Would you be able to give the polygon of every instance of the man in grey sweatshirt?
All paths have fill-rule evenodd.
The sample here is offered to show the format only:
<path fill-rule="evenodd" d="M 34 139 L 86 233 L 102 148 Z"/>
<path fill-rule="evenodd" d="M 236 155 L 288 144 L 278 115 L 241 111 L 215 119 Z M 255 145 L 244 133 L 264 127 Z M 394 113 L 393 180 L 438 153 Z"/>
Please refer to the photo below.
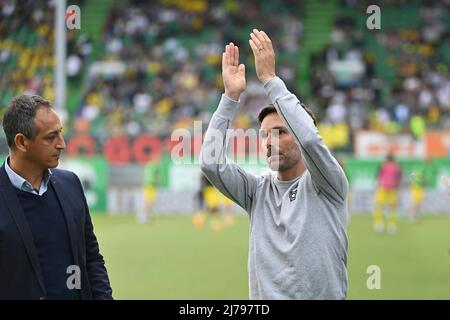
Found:
<path fill-rule="evenodd" d="M 208 127 L 200 157 L 202 171 L 214 186 L 248 212 L 250 221 L 249 257 L 248 262 L 250 299 L 345 299 L 347 291 L 347 200 L 348 182 L 340 165 L 323 143 L 311 114 L 301 104 L 295 95 L 289 92 L 284 83 L 275 73 L 275 53 L 270 39 L 264 32 L 254 29 L 249 42 L 254 55 L 256 72 L 272 104 L 262 110 L 259 116 L 263 147 L 267 152 L 267 162 L 276 175 L 266 174 L 255 176 L 232 162 L 226 157 L 227 143 L 226 133 L 238 104 L 240 95 L 245 89 L 245 66 L 239 63 L 238 47 L 231 43 L 226 46 L 222 61 L 222 72 L 225 91 Z"/>

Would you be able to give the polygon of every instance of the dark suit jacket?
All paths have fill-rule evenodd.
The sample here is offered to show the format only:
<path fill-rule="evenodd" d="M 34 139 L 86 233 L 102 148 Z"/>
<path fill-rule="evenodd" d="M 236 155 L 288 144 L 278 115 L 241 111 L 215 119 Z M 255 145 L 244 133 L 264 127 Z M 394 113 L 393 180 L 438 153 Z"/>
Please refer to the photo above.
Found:
<path fill-rule="evenodd" d="M 4 165 L 0 169 L 0 299 L 46 299 L 46 293 L 42 273 L 31 231 L 20 204 L 15 190 L 8 177 Z M 112 291 L 102 255 L 100 253 L 81 183 L 77 176 L 69 171 L 58 169 L 52 169 L 52 174 L 49 182 L 54 188 L 66 220 L 71 249 L 75 265 L 79 266 L 81 274 L 81 299 L 112 299 Z"/>

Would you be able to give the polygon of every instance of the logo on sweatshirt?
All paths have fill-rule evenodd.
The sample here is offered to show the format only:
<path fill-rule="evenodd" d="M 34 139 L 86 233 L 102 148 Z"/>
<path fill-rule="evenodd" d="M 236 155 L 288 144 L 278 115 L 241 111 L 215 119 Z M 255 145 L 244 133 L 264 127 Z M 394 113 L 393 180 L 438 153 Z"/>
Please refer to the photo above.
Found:
<path fill-rule="evenodd" d="M 297 189 L 294 189 L 290 191 L 289 194 L 289 198 L 291 202 L 295 200 L 297 195 Z"/>

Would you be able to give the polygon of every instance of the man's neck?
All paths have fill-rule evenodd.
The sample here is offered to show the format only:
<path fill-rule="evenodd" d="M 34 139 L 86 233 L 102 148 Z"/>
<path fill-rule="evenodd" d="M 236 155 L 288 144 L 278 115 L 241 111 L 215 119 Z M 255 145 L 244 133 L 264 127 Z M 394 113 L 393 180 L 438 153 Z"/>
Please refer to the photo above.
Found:
<path fill-rule="evenodd" d="M 12 154 L 9 156 L 9 160 L 8 164 L 14 172 L 22 177 L 26 180 L 32 185 L 34 189 L 39 190 L 43 177 L 44 170 L 40 168 L 36 168 L 34 164 L 30 163 L 23 159 L 18 158 Z"/>
<path fill-rule="evenodd" d="M 277 174 L 278 180 L 283 181 L 289 181 L 294 179 L 302 175 L 306 168 L 303 161 L 302 160 L 299 164 L 289 169 L 282 171 L 278 171 Z"/>

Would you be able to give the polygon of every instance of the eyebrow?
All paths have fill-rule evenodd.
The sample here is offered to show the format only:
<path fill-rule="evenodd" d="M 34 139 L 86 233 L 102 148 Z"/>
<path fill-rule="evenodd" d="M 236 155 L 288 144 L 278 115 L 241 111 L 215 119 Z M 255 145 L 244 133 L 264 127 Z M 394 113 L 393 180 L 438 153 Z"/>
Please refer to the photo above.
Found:
<path fill-rule="evenodd" d="M 63 127 L 58 128 L 60 129 L 53 130 L 45 134 L 47 136 L 57 133 L 61 132 L 63 129 Z"/>
<path fill-rule="evenodd" d="M 271 130 L 287 130 L 287 128 L 283 126 L 277 126 L 270 129 Z"/>

